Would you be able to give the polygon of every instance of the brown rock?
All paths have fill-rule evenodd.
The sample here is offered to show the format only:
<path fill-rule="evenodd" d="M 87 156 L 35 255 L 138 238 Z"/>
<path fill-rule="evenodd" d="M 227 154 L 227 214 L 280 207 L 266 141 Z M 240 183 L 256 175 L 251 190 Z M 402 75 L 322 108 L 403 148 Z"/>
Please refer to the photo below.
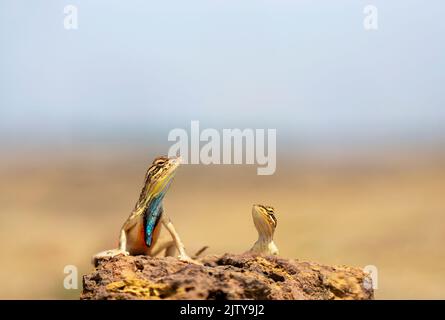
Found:
<path fill-rule="evenodd" d="M 83 291 L 80 299 L 373 299 L 373 292 L 370 279 L 361 269 L 345 266 L 325 266 L 310 262 L 303 262 L 271 256 L 262 256 L 225 254 L 221 256 L 207 256 L 199 260 L 203 265 L 185 263 L 171 257 L 155 258 L 144 256 L 121 256 L 103 259 L 92 273 L 84 276 Z"/>

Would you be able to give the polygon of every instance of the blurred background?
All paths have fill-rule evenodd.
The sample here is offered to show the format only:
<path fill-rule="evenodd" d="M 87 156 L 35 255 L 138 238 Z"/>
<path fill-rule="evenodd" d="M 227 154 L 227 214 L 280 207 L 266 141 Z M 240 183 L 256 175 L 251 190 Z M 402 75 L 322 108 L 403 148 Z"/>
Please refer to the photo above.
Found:
<path fill-rule="evenodd" d="M 92 270 L 90 255 L 116 246 L 119 229 L 137 201 L 146 168 L 157 155 L 166 154 L 172 144 L 166 137 L 174 127 L 189 130 L 190 120 L 199 120 L 202 128 L 277 128 L 277 170 L 273 176 L 257 176 L 256 165 L 183 165 L 163 203 L 191 254 L 204 245 L 210 246 L 209 253 L 244 252 L 257 239 L 250 213 L 253 202 L 273 205 L 279 214 L 276 241 L 282 256 L 326 264 L 375 265 L 378 270 L 377 299 L 445 299 L 445 198 L 445 96 L 443 84 L 445 80 L 444 5 L 442 1 L 361 1 L 223 0 L 158 1 L 4 0 L 0 2 L 0 244 L 0 299 L 78 299 L 80 290 L 65 290 L 63 284 L 65 265 L 76 265 L 80 276 Z M 363 25 L 365 7 L 370 3 L 378 9 L 378 30 L 366 31 Z M 64 6 L 73 4 L 78 10 L 78 30 L 64 29 Z"/>

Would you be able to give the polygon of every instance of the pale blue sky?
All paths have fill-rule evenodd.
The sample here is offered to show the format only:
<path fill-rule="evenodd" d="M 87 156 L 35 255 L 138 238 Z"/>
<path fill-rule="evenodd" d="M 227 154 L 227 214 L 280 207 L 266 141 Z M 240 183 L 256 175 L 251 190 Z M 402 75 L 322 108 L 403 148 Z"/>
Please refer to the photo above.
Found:
<path fill-rule="evenodd" d="M 445 3 L 439 0 L 419 1 L 396 0 L 388 1 L 209 0 L 205 1 L 87 0 L 0 0 L 0 133 L 4 141 L 96 140 L 155 135 L 166 140 L 168 131 L 176 127 L 188 128 L 191 120 L 200 120 L 202 127 L 231 128 L 277 128 L 279 137 L 298 142 L 365 139 L 382 140 L 445 136 Z M 69 3 L 79 7 L 79 30 L 69 32 L 63 28 L 63 7 Z M 370 32 L 363 29 L 363 9 L 366 4 L 374 4 L 379 10 L 379 30 Z"/>

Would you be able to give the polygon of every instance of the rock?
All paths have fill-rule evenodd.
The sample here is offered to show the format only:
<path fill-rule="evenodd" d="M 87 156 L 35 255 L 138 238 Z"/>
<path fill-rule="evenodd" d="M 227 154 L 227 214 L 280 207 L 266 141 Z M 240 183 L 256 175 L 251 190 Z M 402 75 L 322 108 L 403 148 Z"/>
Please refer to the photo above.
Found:
<path fill-rule="evenodd" d="M 83 291 L 80 299 L 304 299 L 373 299 L 373 291 L 370 278 L 361 269 L 347 266 L 326 266 L 310 262 L 304 262 L 272 256 L 256 256 L 248 254 L 225 254 L 221 256 L 207 256 L 200 259 L 202 265 L 185 263 L 171 257 L 154 258 L 146 256 L 119 256 L 100 260 L 94 271 L 83 278 Z"/>

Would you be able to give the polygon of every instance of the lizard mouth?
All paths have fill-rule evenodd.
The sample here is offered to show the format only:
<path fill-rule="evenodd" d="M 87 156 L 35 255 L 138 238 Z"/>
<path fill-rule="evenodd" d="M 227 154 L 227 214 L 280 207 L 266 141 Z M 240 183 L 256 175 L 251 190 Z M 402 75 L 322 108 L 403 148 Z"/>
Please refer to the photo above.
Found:
<path fill-rule="evenodd" d="M 170 160 L 172 163 L 173 164 L 177 165 L 177 166 L 181 164 L 183 161 L 182 157 L 180 156 L 179 156 L 175 158 L 170 158 Z"/>

